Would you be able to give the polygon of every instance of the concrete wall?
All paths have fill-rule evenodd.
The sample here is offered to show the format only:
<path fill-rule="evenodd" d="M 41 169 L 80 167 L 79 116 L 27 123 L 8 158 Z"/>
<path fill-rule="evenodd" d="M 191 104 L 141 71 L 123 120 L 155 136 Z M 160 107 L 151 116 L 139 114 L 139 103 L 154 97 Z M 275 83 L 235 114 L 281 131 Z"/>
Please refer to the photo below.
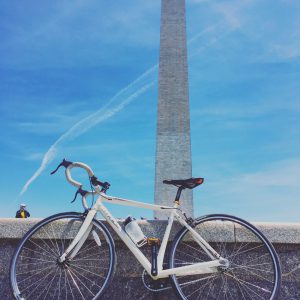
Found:
<path fill-rule="evenodd" d="M 283 279 L 280 299 L 286 299 L 293 300 L 300 299 L 300 224 L 282 224 L 256 223 L 255 225 L 261 229 L 274 245 L 279 254 L 282 266 L 283 275 Z M 124 247 L 123 243 L 116 238 L 117 262 L 117 269 L 113 281 L 103 299 L 158 299 L 162 300 L 167 299 L 177 299 L 171 289 L 158 293 L 153 293 L 145 289 L 142 282 L 141 276 L 143 269 L 136 261 L 132 254 Z M 8 300 L 12 299 L 9 286 L 9 264 L 15 248 L 19 240 L 29 228 L 39 220 L 35 219 L 29 219 L 25 220 L 15 219 L 0 219 L 0 300 Z M 162 237 L 166 225 L 166 221 L 140 221 L 143 231 L 149 236 L 155 236 Z M 172 233 L 171 240 L 180 226 L 176 225 Z"/>

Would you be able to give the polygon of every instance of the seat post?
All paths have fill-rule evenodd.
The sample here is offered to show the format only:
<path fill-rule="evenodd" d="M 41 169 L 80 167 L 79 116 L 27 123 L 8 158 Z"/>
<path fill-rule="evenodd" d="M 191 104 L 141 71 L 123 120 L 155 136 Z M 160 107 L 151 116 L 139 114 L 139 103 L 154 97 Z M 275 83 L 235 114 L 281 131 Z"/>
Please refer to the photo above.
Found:
<path fill-rule="evenodd" d="M 180 186 L 177 191 L 176 198 L 175 196 L 175 201 L 173 201 L 179 203 L 180 198 L 182 190 L 185 189 L 183 186 Z"/>

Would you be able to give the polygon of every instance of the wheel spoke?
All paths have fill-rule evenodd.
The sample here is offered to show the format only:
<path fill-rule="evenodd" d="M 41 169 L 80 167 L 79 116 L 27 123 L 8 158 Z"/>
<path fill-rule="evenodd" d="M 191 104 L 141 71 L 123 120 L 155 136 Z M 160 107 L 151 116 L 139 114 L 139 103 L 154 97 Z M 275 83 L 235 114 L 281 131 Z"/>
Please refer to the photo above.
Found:
<path fill-rule="evenodd" d="M 246 270 L 246 269 L 250 271 L 250 270 L 257 271 L 261 272 L 268 273 L 272 274 L 274 272 L 267 270 L 263 270 L 259 268 L 254 268 L 247 265 L 238 265 L 235 267 L 230 268 L 231 272 L 233 270 L 237 270 L 242 269 Z"/>
<path fill-rule="evenodd" d="M 263 235 L 255 228 L 250 224 L 230 216 L 220 215 L 200 219 L 196 224 L 195 229 L 200 235 L 211 229 L 213 233 L 215 228 L 218 235 L 222 240 L 209 243 L 211 247 L 230 263 L 228 266 L 218 267 L 218 272 L 204 276 L 201 274 L 194 274 L 189 281 L 185 280 L 190 276 L 171 276 L 176 288 L 182 299 L 195 300 L 207 299 L 224 300 L 232 300 L 273 299 L 279 290 L 280 266 L 279 266 L 276 258 L 276 254 L 272 248 L 264 239 Z M 204 252 L 200 245 L 195 246 L 196 242 L 188 230 L 182 230 L 178 237 L 174 242 L 170 257 L 170 267 L 174 268 L 179 266 L 192 265 L 198 262 L 207 262 L 211 261 L 210 257 Z M 245 235 L 251 238 L 254 242 L 246 242 L 242 243 L 235 239 L 230 242 L 226 242 L 225 238 L 228 233 L 228 228 L 237 228 L 242 230 Z M 198 268 L 201 270 L 201 263 Z"/>
<path fill-rule="evenodd" d="M 190 281 L 183 283 L 178 284 L 182 287 L 185 287 L 189 285 L 194 284 L 198 282 L 206 280 L 212 278 L 216 277 L 215 273 L 214 275 L 210 275 L 202 278 Z M 184 278 L 186 277 L 181 277 Z"/>
<path fill-rule="evenodd" d="M 245 250 L 241 252 L 238 252 L 235 254 L 233 259 L 237 256 L 243 254 L 244 254 L 248 252 L 256 249 L 257 251 L 257 249 L 262 247 L 265 245 L 261 244 L 263 245 L 259 245 L 249 249 Z M 247 246 L 249 244 L 248 242 Z M 227 257 L 230 258 L 230 257 L 231 256 Z"/>
<path fill-rule="evenodd" d="M 76 256 L 80 255 L 85 252 L 87 251 L 91 251 L 92 249 L 96 249 L 100 247 L 97 245 L 94 246 L 88 249 L 86 249 L 83 251 L 79 251 Z"/>
<path fill-rule="evenodd" d="M 70 269 L 68 268 L 67 272 L 68 272 L 71 278 L 73 283 L 78 291 L 82 298 L 83 299 L 85 299 L 79 287 L 72 274 L 71 273 Z"/>
<path fill-rule="evenodd" d="M 30 299 L 30 297 L 35 291 L 42 283 L 43 282 L 49 277 L 51 273 L 50 272 L 48 275 L 45 276 L 47 277 L 43 277 L 39 279 L 39 280 L 28 286 L 22 291 L 25 291 L 26 290 L 36 283 L 38 283 L 38 285 L 32 290 L 31 291 L 29 295 L 28 294 L 27 298 Z M 55 277 L 57 272 L 57 267 L 55 270 L 55 273 L 51 281 L 51 283 L 52 283 Z"/>
<path fill-rule="evenodd" d="M 54 252 L 55 255 L 58 256 L 60 255 L 58 247 L 53 243 L 52 239 L 54 238 L 54 233 L 51 234 L 53 234 L 53 238 L 49 235 L 49 233 L 44 229 L 46 228 L 42 227 L 43 230 L 46 234 L 47 235 L 49 240 L 53 247 L 54 248 L 51 248 Z M 51 222 L 50 225 L 51 227 Z M 57 248 L 57 253 L 56 251 Z"/>
<path fill-rule="evenodd" d="M 68 285 L 69 286 L 72 297 L 72 299 L 74 299 L 75 300 L 73 292 L 71 286 L 68 276 L 67 272 L 68 271 L 64 270 L 66 279 L 67 279 Z"/>
<path fill-rule="evenodd" d="M 73 270 L 70 268 L 69 269 L 70 271 L 78 280 L 86 289 L 94 298 L 95 295 L 84 283 L 79 277 L 78 275 L 77 277 L 75 270 L 71 271 Z"/>
<path fill-rule="evenodd" d="M 88 270 L 76 265 L 72 265 L 71 267 L 70 265 L 70 269 L 72 266 L 72 268 L 76 268 L 81 270 L 86 273 L 89 273 L 95 276 L 100 276 L 98 277 L 105 278 L 99 274 L 96 273 Z"/>
<path fill-rule="evenodd" d="M 61 254 L 60 248 L 55 237 L 55 233 L 53 229 L 53 225 L 51 222 L 50 225 L 52 233 L 53 239 L 55 243 L 57 250 L 58 255 L 62 255 Z"/>
<path fill-rule="evenodd" d="M 71 268 L 69 269 L 73 272 L 71 273 L 77 274 L 77 276 L 83 277 L 83 278 L 91 283 L 92 283 L 92 285 L 98 286 L 100 288 L 102 287 L 94 282 L 96 281 L 90 279 L 89 277 L 85 276 L 79 272 L 80 271 L 73 269 L 75 268 Z"/>
<path fill-rule="evenodd" d="M 56 265 L 52 266 L 46 268 L 42 268 L 34 271 L 36 272 L 22 280 L 19 281 L 19 284 L 33 277 L 39 275 L 39 277 L 41 273 L 47 270 L 51 269 L 56 268 Z M 25 272 L 17 274 L 18 275 L 22 274 L 26 274 L 29 272 Z M 31 283 L 33 284 L 36 282 Z"/>
<path fill-rule="evenodd" d="M 179 250 L 176 252 L 190 257 L 196 260 L 197 262 L 199 260 L 199 258 L 190 254 L 184 252 L 180 250 Z M 204 260 L 202 260 L 200 259 L 202 261 Z"/>
<path fill-rule="evenodd" d="M 200 247 L 201 251 L 198 249 L 192 246 L 187 244 L 188 243 L 183 243 L 183 245 L 185 245 L 187 247 L 191 248 L 192 250 L 197 252 L 203 255 L 203 253 L 206 257 L 207 256 L 206 252 L 201 248 Z M 201 261 L 203 261 L 202 259 Z"/>
<path fill-rule="evenodd" d="M 214 279 L 210 282 L 208 291 L 206 299 L 210 299 L 208 297 L 210 293 L 212 287 L 214 283 L 217 278 L 216 276 L 215 278 L 212 278 Z"/>
<path fill-rule="evenodd" d="M 52 251 L 52 250 L 46 242 L 42 239 L 41 240 L 46 246 L 49 250 L 49 251 L 46 250 L 36 243 L 30 239 L 28 241 L 33 244 L 39 248 L 43 251 L 45 252 L 52 257 L 56 258 L 57 257 L 56 253 Z"/>
<path fill-rule="evenodd" d="M 20 258 L 23 259 L 35 260 L 33 261 L 37 260 L 43 262 L 48 262 L 53 263 L 53 261 L 43 259 L 39 258 L 30 257 L 22 255 L 21 254 Z"/>
<path fill-rule="evenodd" d="M 89 300 L 100 298 L 104 289 L 113 273 L 114 267 L 114 250 L 113 241 L 107 229 L 102 224 L 95 220 L 92 221 L 93 229 L 100 232 L 103 238 L 103 242 L 100 248 L 93 239 L 87 239 L 76 255 L 76 258 L 71 260 L 67 257 L 64 262 L 59 262 L 58 258 L 65 250 L 81 227 L 84 220 L 80 214 L 72 213 L 67 213 L 54 216 L 35 225 L 32 229 L 20 243 L 14 257 L 11 268 L 12 276 L 11 284 L 14 292 L 25 297 L 27 299 L 46 300 L 50 299 L 79 300 L 77 299 Z"/>
<path fill-rule="evenodd" d="M 32 252 L 32 255 L 37 255 L 35 254 L 45 256 L 47 258 L 49 258 L 49 252 L 45 252 L 48 254 L 46 256 L 46 254 L 39 251 L 35 250 L 25 247 L 23 247 L 23 251 L 24 250 Z"/>
<path fill-rule="evenodd" d="M 240 279 L 235 276 L 233 276 L 228 274 L 226 275 L 230 276 L 241 283 L 241 284 L 252 292 L 256 295 L 262 299 L 264 299 L 264 297 L 259 295 L 259 294 L 256 293 L 258 292 L 254 292 L 256 291 L 250 288 L 253 287 L 266 293 L 271 293 L 271 291 L 267 290 L 256 285 L 252 283 Z"/>

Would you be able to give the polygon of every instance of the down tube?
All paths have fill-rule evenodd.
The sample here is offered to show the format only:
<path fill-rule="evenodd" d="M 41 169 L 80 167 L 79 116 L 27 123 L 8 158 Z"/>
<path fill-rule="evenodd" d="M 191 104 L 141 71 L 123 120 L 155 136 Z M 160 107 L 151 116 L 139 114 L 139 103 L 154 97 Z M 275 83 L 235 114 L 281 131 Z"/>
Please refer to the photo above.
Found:
<path fill-rule="evenodd" d="M 122 227 L 118 224 L 117 220 L 113 217 L 106 207 L 101 203 L 97 203 L 97 209 L 103 216 L 105 218 L 112 228 L 120 238 L 126 245 L 136 258 L 145 269 L 149 274 L 151 271 L 151 264 L 149 261 L 125 232 Z"/>

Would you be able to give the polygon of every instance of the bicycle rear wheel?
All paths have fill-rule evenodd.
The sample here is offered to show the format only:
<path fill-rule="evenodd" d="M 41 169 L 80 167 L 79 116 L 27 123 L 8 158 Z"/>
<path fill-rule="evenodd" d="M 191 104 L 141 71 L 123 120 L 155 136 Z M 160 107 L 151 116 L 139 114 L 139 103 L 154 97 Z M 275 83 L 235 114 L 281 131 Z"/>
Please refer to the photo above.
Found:
<path fill-rule="evenodd" d="M 114 243 L 109 232 L 103 224 L 94 219 L 92 222 L 92 228 L 86 240 L 76 255 L 72 258 L 68 258 L 61 264 L 58 259 L 72 241 L 80 228 L 85 218 L 82 214 L 76 213 L 62 213 L 50 217 L 36 224 L 23 238 L 17 248 L 11 262 L 10 273 L 10 278 L 12 291 L 16 299 L 24 300 L 33 299 L 73 299 L 98 299 L 103 293 L 110 281 L 114 272 L 115 266 L 115 254 Z"/>
<path fill-rule="evenodd" d="M 223 215 L 211 215 L 195 220 L 195 229 L 210 245 L 214 250 L 218 252 L 221 256 L 229 261 L 229 267 L 225 268 L 218 268 L 216 273 L 202 274 L 179 277 L 175 275 L 170 276 L 174 288 L 180 299 L 232 299 L 240 300 L 267 299 L 276 299 L 280 286 L 281 276 L 279 260 L 273 247 L 260 231 L 249 223 L 233 216 Z M 170 268 L 173 268 L 211 260 L 207 254 L 194 239 L 186 228 L 183 228 L 177 235 L 174 240 L 170 256 Z"/>

